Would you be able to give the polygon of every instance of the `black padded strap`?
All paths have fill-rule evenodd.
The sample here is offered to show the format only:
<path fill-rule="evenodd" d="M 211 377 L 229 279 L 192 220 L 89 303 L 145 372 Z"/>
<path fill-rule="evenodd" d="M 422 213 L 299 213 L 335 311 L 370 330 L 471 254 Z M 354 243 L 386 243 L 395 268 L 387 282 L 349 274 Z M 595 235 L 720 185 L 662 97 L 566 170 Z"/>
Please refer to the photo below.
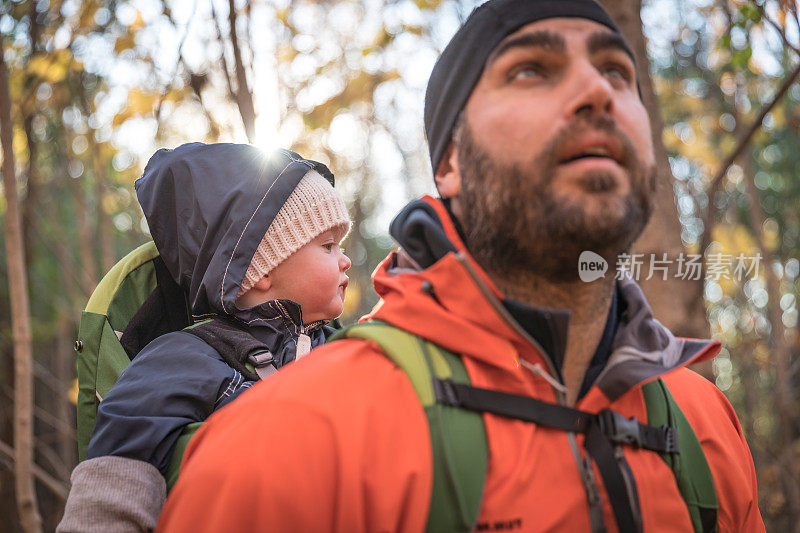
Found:
<path fill-rule="evenodd" d="M 623 533 L 639 533 L 642 529 L 637 491 L 634 477 L 619 447 L 623 444 L 629 444 L 661 453 L 679 453 L 676 429 L 668 426 L 656 427 L 640 424 L 635 417 L 630 419 L 614 411 L 604 410 L 595 414 L 523 396 L 456 383 L 448 380 L 433 379 L 433 384 L 437 402 L 478 412 L 486 412 L 510 418 L 531 422 L 543 426 L 586 435 L 585 449 L 599 470 L 611 504 L 619 530 Z"/>
<path fill-rule="evenodd" d="M 613 411 L 605 410 L 595 414 L 523 396 L 436 379 L 434 383 L 434 390 L 438 401 L 446 404 L 480 412 L 486 412 L 571 432 L 586 434 L 594 423 L 608 439 L 617 444 L 630 444 L 661 453 L 678 453 L 677 436 L 674 429 L 667 426 L 657 428 L 639 423 L 635 418 L 629 419 Z"/>
<path fill-rule="evenodd" d="M 620 533 L 637 533 L 641 531 L 641 527 L 634 516 L 640 514 L 634 511 L 629 492 L 622 470 L 617 458 L 611 441 L 603 432 L 599 423 L 591 423 L 585 441 L 585 448 L 588 454 L 597 466 L 602 478 L 615 518 Z M 624 456 L 620 459 L 624 460 Z"/>
<path fill-rule="evenodd" d="M 156 278 L 156 287 L 142 304 L 128 322 L 119 339 L 123 348 L 131 360 L 150 342 L 156 338 L 167 333 L 180 330 L 188 326 L 192 323 L 188 310 L 187 299 L 179 285 L 172 279 L 160 255 L 151 260 Z"/>
<path fill-rule="evenodd" d="M 242 327 L 230 321 L 219 318 L 215 318 L 208 321 L 200 323 L 183 331 L 196 336 L 214 348 L 223 358 L 227 364 L 239 372 L 249 381 L 258 381 L 260 376 L 246 368 L 245 362 L 260 361 L 265 364 L 272 364 L 272 355 L 266 345 L 254 337 Z"/>
<path fill-rule="evenodd" d="M 158 288 L 162 294 L 163 298 L 167 321 L 169 326 L 169 331 L 176 331 L 184 328 L 192 323 L 191 316 L 186 296 L 184 292 L 169 272 L 161 256 L 159 255 L 153 259 Z"/>

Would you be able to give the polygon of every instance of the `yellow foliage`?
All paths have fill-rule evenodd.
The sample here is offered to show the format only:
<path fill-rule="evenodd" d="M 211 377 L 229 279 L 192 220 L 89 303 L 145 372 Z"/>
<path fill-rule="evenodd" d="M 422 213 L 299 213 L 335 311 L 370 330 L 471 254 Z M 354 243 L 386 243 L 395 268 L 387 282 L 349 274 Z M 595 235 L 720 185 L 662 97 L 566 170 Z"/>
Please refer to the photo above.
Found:
<path fill-rule="evenodd" d="M 298 51 L 291 46 L 292 45 L 284 44 L 279 46 L 277 53 L 277 60 L 279 64 L 287 64 L 293 61 L 298 54 Z"/>
<path fill-rule="evenodd" d="M 393 35 L 388 32 L 383 26 L 376 36 L 372 44 L 371 48 L 375 48 L 378 49 L 386 47 L 393 39 Z"/>
<path fill-rule="evenodd" d="M 354 104 L 361 102 L 371 103 L 374 91 L 377 86 L 384 82 L 398 79 L 401 75 L 395 70 L 373 75 L 362 71 L 349 81 L 342 92 L 334 96 L 308 113 L 303 114 L 303 120 L 307 127 L 311 129 L 324 128 L 328 126 L 333 118 L 340 110 L 349 108 Z"/>
<path fill-rule="evenodd" d="M 74 378 L 71 389 L 67 393 L 68 399 L 73 405 L 77 405 L 78 393 L 79 389 L 78 384 L 78 380 Z"/>
<path fill-rule="evenodd" d="M 787 123 L 787 119 L 786 114 L 785 107 L 781 106 L 775 106 L 770 112 L 774 122 L 774 129 L 781 129 L 785 127 Z"/>
<path fill-rule="evenodd" d="M 712 239 L 718 243 L 719 247 L 712 252 L 730 256 L 734 266 L 740 254 L 748 261 L 760 253 L 758 245 L 755 239 L 748 228 L 742 225 L 723 225 L 721 224 L 714 227 L 712 231 Z M 732 267 L 728 274 L 728 278 L 722 277 L 717 281 L 725 294 L 732 295 L 736 293 L 739 287 L 740 280 L 736 279 Z"/>
<path fill-rule="evenodd" d="M 771 251 L 775 252 L 778 248 L 780 243 L 780 232 L 778 224 L 776 223 L 774 219 L 768 219 L 763 226 L 763 232 L 764 246 Z"/>
<path fill-rule="evenodd" d="M 115 213 L 120 210 L 122 206 L 120 204 L 118 197 L 110 194 L 105 194 L 102 199 L 102 208 L 105 213 L 110 215 Z"/>
<path fill-rule="evenodd" d="M 24 155 L 25 159 L 27 159 L 27 137 L 24 130 L 17 128 L 13 128 L 12 147 L 14 154 L 15 159 L 19 162 L 22 158 L 19 156 Z"/>
<path fill-rule="evenodd" d="M 29 72 L 33 74 L 43 81 L 51 83 L 58 83 L 64 80 L 71 69 L 82 69 L 82 64 L 73 60 L 71 52 L 67 49 L 60 49 L 46 55 L 37 55 L 31 58 L 27 68 Z"/>
<path fill-rule="evenodd" d="M 441 4 L 441 0 L 415 0 L 415 4 L 420 10 L 431 9 L 435 9 Z"/>
<path fill-rule="evenodd" d="M 137 14 L 135 19 L 133 23 L 129 27 L 131 35 L 143 28 L 144 28 L 145 24 L 141 12 L 137 10 Z"/>
<path fill-rule="evenodd" d="M 759 63 L 753 55 L 748 62 L 748 68 L 753 74 L 760 75 L 764 72 Z"/>
<path fill-rule="evenodd" d="M 179 89 L 171 89 L 165 96 L 164 100 L 175 103 L 179 103 L 185 100 L 188 92 L 186 87 Z M 153 103 L 154 105 L 155 101 L 154 99 Z"/>
<path fill-rule="evenodd" d="M 404 32 L 413 34 L 418 36 L 422 36 L 423 34 L 424 29 L 423 28 L 419 26 L 415 26 L 403 25 L 403 28 L 402 26 Z"/>
<path fill-rule="evenodd" d="M 288 7 L 275 11 L 275 18 L 285 25 L 288 25 L 288 20 L 290 12 L 291 7 Z"/>
<path fill-rule="evenodd" d="M 128 94 L 127 107 L 113 117 L 112 126 L 117 127 L 130 118 L 146 116 L 151 113 L 156 102 L 156 94 L 144 92 L 140 89 L 132 89 Z"/>
<path fill-rule="evenodd" d="M 749 229 L 742 225 L 729 225 L 717 224 L 712 231 L 712 239 L 721 245 L 720 253 L 727 254 L 752 254 L 758 251 L 758 246 Z"/>
<path fill-rule="evenodd" d="M 124 51 L 133 48 L 135 45 L 135 33 L 132 32 L 128 32 L 117 38 L 115 43 L 114 50 L 117 55 Z"/>
<path fill-rule="evenodd" d="M 91 27 L 94 23 L 94 18 L 96 13 L 99 8 L 99 3 L 95 1 L 83 1 L 83 9 L 79 17 L 79 27 L 84 28 Z"/>
<path fill-rule="evenodd" d="M 351 282 L 348 287 L 346 292 L 342 315 L 349 315 L 355 312 L 361 300 L 361 289 L 355 282 Z"/>

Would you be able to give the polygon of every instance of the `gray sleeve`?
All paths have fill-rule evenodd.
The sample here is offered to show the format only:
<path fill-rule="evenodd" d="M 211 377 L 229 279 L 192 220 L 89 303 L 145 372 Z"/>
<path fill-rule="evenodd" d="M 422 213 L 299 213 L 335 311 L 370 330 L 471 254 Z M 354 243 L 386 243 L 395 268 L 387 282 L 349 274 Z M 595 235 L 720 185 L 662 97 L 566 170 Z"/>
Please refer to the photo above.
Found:
<path fill-rule="evenodd" d="M 105 456 L 83 461 L 73 471 L 71 477 L 71 487 L 63 517 L 56 529 L 56 533 L 131 532 L 152 531 L 155 527 L 166 497 L 166 482 L 156 467 L 146 462 L 122 457 Z"/>

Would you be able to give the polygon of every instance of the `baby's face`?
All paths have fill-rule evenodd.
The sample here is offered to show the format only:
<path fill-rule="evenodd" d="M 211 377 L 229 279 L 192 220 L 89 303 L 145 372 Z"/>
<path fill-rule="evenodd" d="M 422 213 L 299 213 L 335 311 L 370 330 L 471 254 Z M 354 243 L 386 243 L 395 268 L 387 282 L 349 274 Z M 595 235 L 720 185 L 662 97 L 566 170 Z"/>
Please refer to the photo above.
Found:
<path fill-rule="evenodd" d="M 270 272 L 272 297 L 292 300 L 301 306 L 303 321 L 307 324 L 315 321 L 332 319 L 342 314 L 346 288 L 349 279 L 345 272 L 351 265 L 351 261 L 341 250 L 332 231 L 327 231 L 305 245 L 286 259 Z"/>

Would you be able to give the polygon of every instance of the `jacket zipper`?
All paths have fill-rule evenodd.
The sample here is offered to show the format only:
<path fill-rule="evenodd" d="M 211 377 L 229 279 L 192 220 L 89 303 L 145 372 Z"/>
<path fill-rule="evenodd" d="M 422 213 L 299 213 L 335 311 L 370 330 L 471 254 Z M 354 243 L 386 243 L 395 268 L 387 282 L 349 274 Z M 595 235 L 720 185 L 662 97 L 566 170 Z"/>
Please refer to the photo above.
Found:
<path fill-rule="evenodd" d="M 302 319 L 302 311 L 300 308 L 300 324 L 296 324 L 292 319 L 290 315 L 279 301 L 275 301 L 278 307 L 282 316 L 291 323 L 294 327 L 298 336 L 296 340 L 296 345 L 295 360 L 298 360 L 307 354 L 312 349 L 310 336 L 308 335 L 308 331 L 325 323 L 323 320 L 313 322 L 303 326 Z"/>
<path fill-rule="evenodd" d="M 516 322 L 484 283 L 463 252 L 456 252 L 456 258 L 462 264 L 485 298 L 493 308 L 512 329 L 539 352 L 547 365 L 551 380 L 564 386 L 557 378 L 559 374 L 556 370 L 555 365 L 541 345 Z M 600 533 L 606 531 L 603 521 L 602 501 L 593 471 L 589 460 L 582 458 L 578 447 L 575 433 L 567 432 L 568 439 L 572 453 L 582 479 L 589 507 L 591 529 L 593 533 Z M 553 389 L 558 405 L 566 406 L 566 389 L 557 387 L 550 380 L 546 379 Z"/>

